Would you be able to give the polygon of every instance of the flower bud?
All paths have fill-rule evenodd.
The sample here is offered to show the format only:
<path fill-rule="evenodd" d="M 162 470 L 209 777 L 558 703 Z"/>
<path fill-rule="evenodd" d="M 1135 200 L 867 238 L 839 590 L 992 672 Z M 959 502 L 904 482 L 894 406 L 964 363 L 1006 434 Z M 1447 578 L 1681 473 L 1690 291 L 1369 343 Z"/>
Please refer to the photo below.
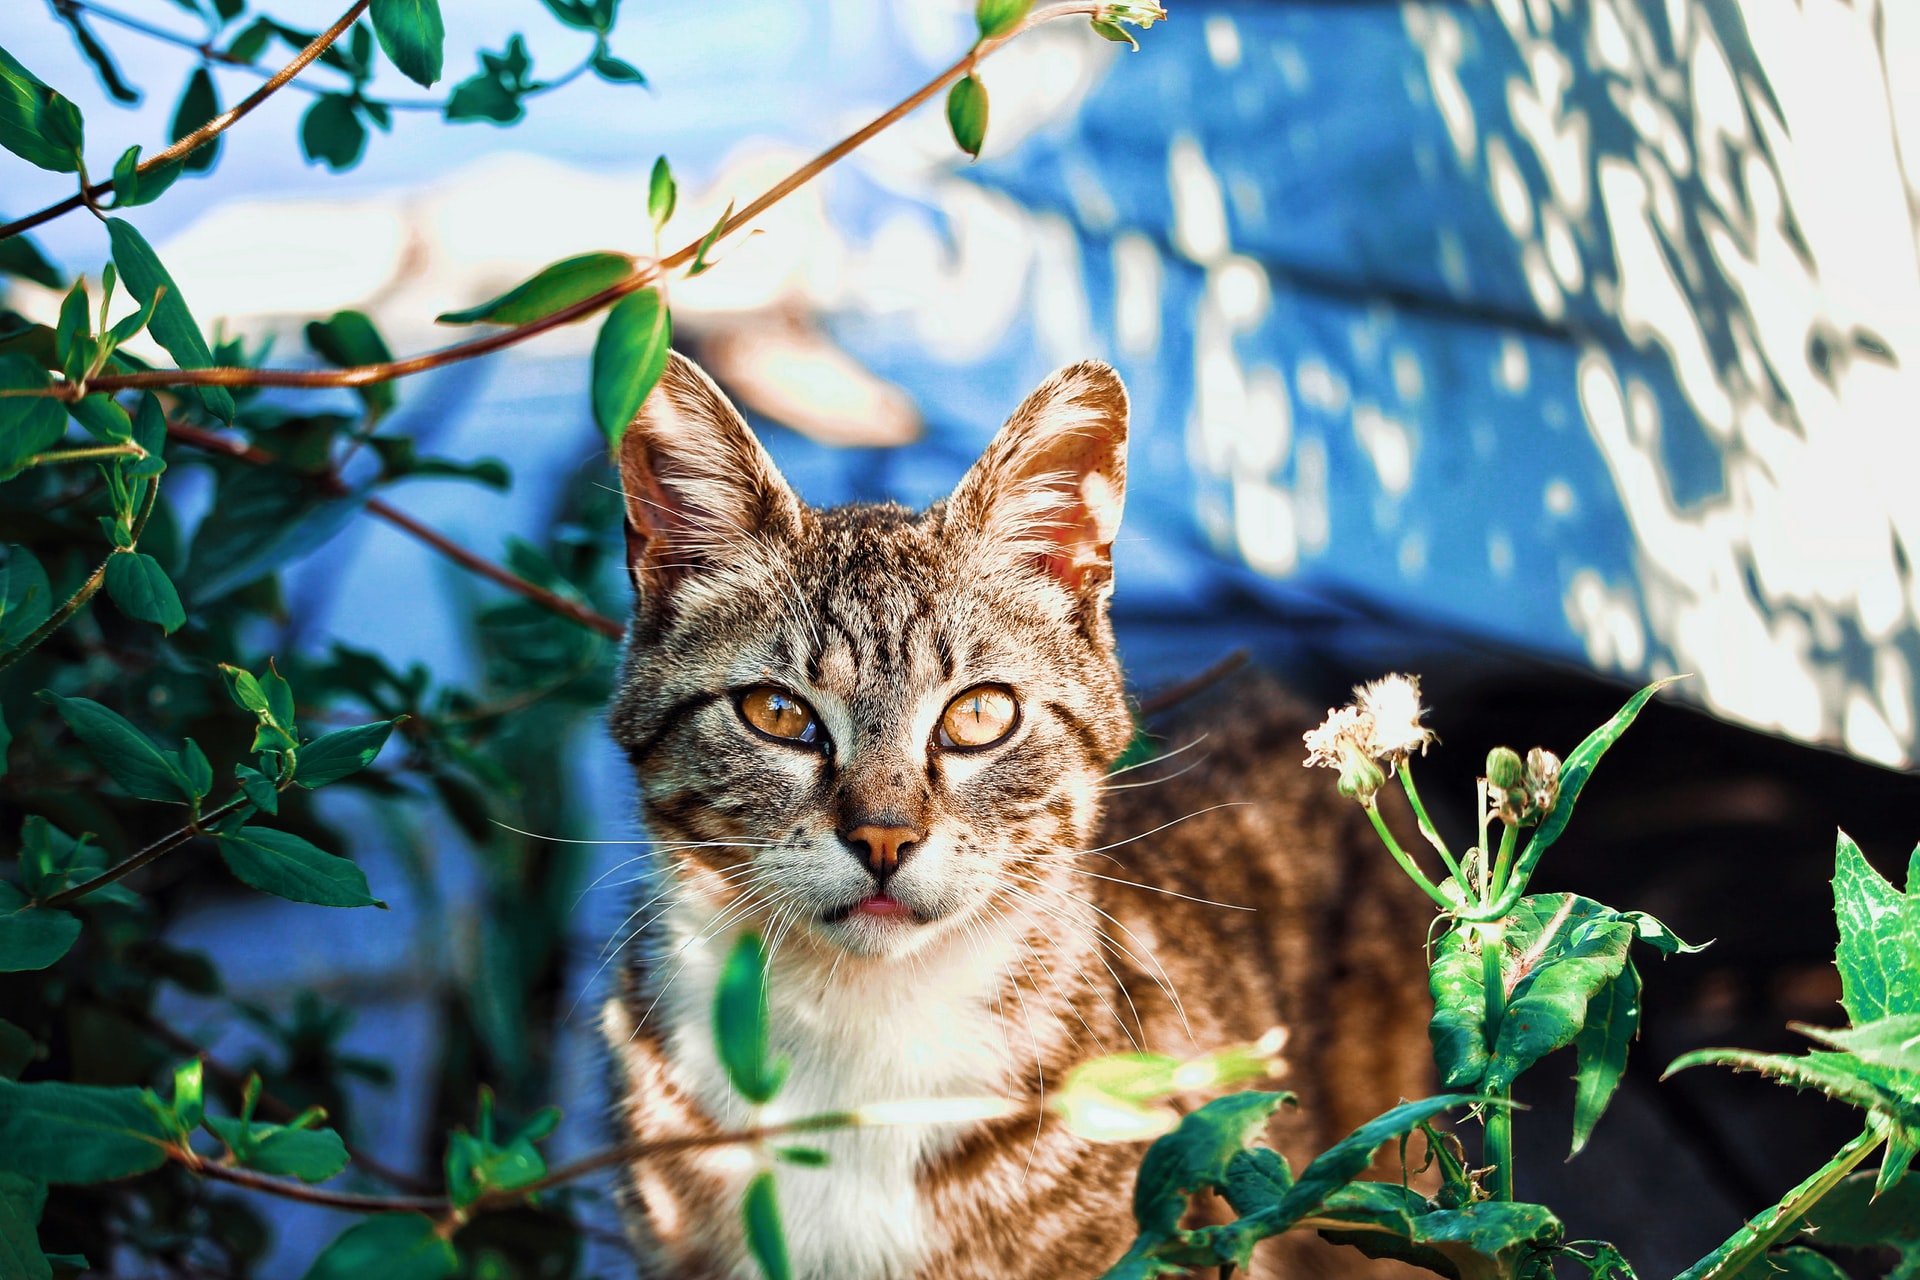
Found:
<path fill-rule="evenodd" d="M 1486 776 L 1491 789 L 1495 792 L 1509 791 L 1522 785 L 1525 775 L 1521 757 L 1511 748 L 1500 746 L 1489 751 L 1486 760 Z"/>
<path fill-rule="evenodd" d="M 1356 751 L 1347 753 L 1340 763 L 1338 786 L 1339 794 L 1358 800 L 1365 805 L 1371 805 L 1377 792 L 1385 783 L 1385 774 L 1373 760 Z"/>
<path fill-rule="evenodd" d="M 1525 777 L 1530 807 L 1536 820 L 1544 819 L 1556 805 L 1559 791 L 1561 763 L 1558 757 L 1542 748 L 1536 747 L 1529 751 L 1525 764 Z"/>

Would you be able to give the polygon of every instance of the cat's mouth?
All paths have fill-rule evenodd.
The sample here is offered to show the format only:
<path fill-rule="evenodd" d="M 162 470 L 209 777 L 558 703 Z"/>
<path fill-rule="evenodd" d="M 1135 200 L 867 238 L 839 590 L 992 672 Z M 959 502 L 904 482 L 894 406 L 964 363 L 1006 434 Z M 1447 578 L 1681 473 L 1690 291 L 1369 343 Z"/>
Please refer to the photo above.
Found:
<path fill-rule="evenodd" d="M 824 924 L 837 924 L 856 919 L 919 924 L 926 923 L 926 917 L 900 900 L 882 892 L 872 894 L 853 902 L 826 911 L 821 918 Z"/>

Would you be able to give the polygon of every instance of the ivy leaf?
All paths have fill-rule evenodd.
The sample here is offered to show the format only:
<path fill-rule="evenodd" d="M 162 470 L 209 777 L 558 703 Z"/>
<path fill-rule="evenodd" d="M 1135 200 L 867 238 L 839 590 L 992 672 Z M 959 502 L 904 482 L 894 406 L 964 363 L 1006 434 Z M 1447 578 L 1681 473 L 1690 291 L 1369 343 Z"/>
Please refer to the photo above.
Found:
<path fill-rule="evenodd" d="M 1842 831 L 1838 837 L 1833 885 L 1839 937 L 1836 959 L 1842 982 L 1842 1003 L 1855 1027 L 1891 1016 L 1920 1013 L 1920 848 L 1910 858 L 1906 893 L 1901 893 L 1868 863 L 1858 846 Z"/>
<path fill-rule="evenodd" d="M 17 972 L 41 970 L 49 967 L 67 953 L 79 936 L 80 922 L 76 917 L 63 911 L 28 905 L 27 897 L 10 883 L 0 880 L 0 972 Z"/>
<path fill-rule="evenodd" d="M 1641 983 L 1634 965 L 1628 961 L 1617 978 L 1606 984 L 1586 1005 L 1584 1024 L 1574 1039 L 1576 1058 L 1576 1091 L 1571 1156 L 1582 1151 L 1623 1077 L 1630 1045 L 1639 1028 Z"/>
<path fill-rule="evenodd" d="M 957 146 L 971 157 L 977 159 L 983 146 L 988 122 L 988 97 L 983 83 L 970 73 L 954 83 L 947 98 L 946 111 L 951 132 Z"/>
<path fill-rule="evenodd" d="M 650 175 L 648 205 L 649 215 L 657 230 L 662 229 L 672 216 L 677 204 L 677 186 L 666 157 L 662 155 L 656 159 Z"/>
<path fill-rule="evenodd" d="M 371 319 L 358 310 L 342 310 L 323 321 L 311 321 L 304 330 L 309 345 L 328 363 L 340 368 L 389 363 L 393 358 L 391 350 Z M 391 381 L 370 383 L 354 388 L 373 421 L 378 421 L 397 405 L 397 390 Z"/>
<path fill-rule="evenodd" d="M 714 1022 L 717 1054 L 737 1092 L 754 1104 L 765 1105 L 779 1092 L 791 1064 L 783 1057 L 770 1058 L 768 996 L 766 960 L 761 940 L 756 933 L 744 932 L 737 939 L 722 968 L 715 995 Z"/>
<path fill-rule="evenodd" d="M 300 136 L 303 152 L 309 161 L 323 162 L 336 173 L 352 168 L 363 156 L 368 134 L 357 113 L 355 99 L 349 95 L 328 93 L 317 97 L 302 118 Z"/>
<path fill-rule="evenodd" d="M 196 798 L 187 778 L 173 754 L 163 751 L 127 719 L 96 702 L 83 698 L 67 698 L 44 689 L 38 696 L 52 704 L 94 758 L 123 789 L 136 798 L 169 803 L 190 803 Z"/>
<path fill-rule="evenodd" d="M 340 1173 L 350 1160 L 340 1135 L 331 1129 L 290 1126 L 206 1115 L 203 1125 L 223 1141 L 244 1167 L 276 1176 L 290 1176 L 309 1183 L 324 1182 Z"/>
<path fill-rule="evenodd" d="M 79 109 L 36 77 L 0 47 L 0 146 L 41 168 L 58 173 L 77 173 L 81 160 L 83 122 Z"/>
<path fill-rule="evenodd" d="M 441 1236 L 433 1220 L 420 1213 L 378 1215 L 353 1225 L 326 1247 L 305 1274 L 304 1280 L 446 1280 L 459 1270 L 461 1260 L 450 1242 Z"/>
<path fill-rule="evenodd" d="M 190 135 L 222 113 L 215 83 L 208 69 L 203 66 L 195 69 L 186 82 L 171 123 L 170 142 L 177 142 Z M 190 172 L 203 172 L 211 170 L 217 162 L 223 140 L 219 134 L 180 159 L 184 170 Z M 146 199 L 158 195 L 157 190 Z"/>
<path fill-rule="evenodd" d="M 0 398 L 0 477 L 10 476 L 29 458 L 50 448 L 66 433 L 67 414 L 60 402 L 49 396 L 15 396 Z M 51 386 L 51 379 L 46 370 L 22 354 L 0 355 L 0 390 L 35 390 Z"/>
<path fill-rule="evenodd" d="M 444 313 L 435 318 L 438 323 L 458 325 L 481 323 L 516 325 L 532 322 L 595 295 L 629 277 L 633 271 L 633 260 L 626 255 L 612 252 L 595 252 L 572 257 L 550 264 L 508 292 L 472 308 Z"/>
<path fill-rule="evenodd" d="M 304 788 L 313 789 L 346 777 L 370 765 L 380 752 L 400 718 L 374 722 L 328 733 L 301 747 L 298 753 L 295 781 Z"/>
<path fill-rule="evenodd" d="M 163 1117 L 171 1112 L 151 1090 L 128 1087 L 111 1088 L 52 1082 L 26 1084 L 0 1080 L 0 1168 L 56 1184 L 93 1183 L 121 1178 L 155 1169 L 166 1161 L 165 1146 L 172 1136 Z"/>
<path fill-rule="evenodd" d="M 762 1171 L 749 1182 L 742 1204 L 743 1225 L 748 1246 L 767 1280 L 791 1280 L 792 1272 L 777 1200 L 775 1179 L 772 1171 Z"/>
<path fill-rule="evenodd" d="M 167 635 L 183 625 L 186 615 L 174 585 L 158 562 L 152 556 L 136 551 L 123 551 L 107 558 L 104 580 L 105 589 L 118 607 L 130 617 L 159 625 Z"/>
<path fill-rule="evenodd" d="M 294 833 L 248 825 L 218 836 L 221 856 L 236 877 L 256 889 L 290 900 L 334 907 L 387 906 L 369 894 L 365 875 L 355 863 L 324 851 Z"/>
<path fill-rule="evenodd" d="M 444 25 L 437 0 L 371 0 L 370 17 L 381 48 L 396 67 L 418 84 L 428 88 L 440 79 L 443 68 Z"/>
<path fill-rule="evenodd" d="M 976 18 L 979 35 L 982 40 L 1000 37 L 1017 27 L 1032 7 L 1033 0 L 976 0 Z"/>
<path fill-rule="evenodd" d="M 595 418 L 611 447 L 617 447 L 621 437 L 664 372 L 670 348 L 672 329 L 670 313 L 658 289 L 644 288 L 622 300 L 609 313 L 597 337 L 592 360 L 592 395 Z"/>
<path fill-rule="evenodd" d="M 149 332 L 183 369 L 198 369 L 213 366 L 212 353 L 178 286 L 140 233 L 123 219 L 111 218 L 107 220 L 114 261 L 127 286 L 140 303 L 154 307 Z M 222 386 L 191 388 L 211 414 L 231 424 L 236 408 L 230 392 Z M 156 303 L 154 295 L 164 288 L 164 292 Z"/>

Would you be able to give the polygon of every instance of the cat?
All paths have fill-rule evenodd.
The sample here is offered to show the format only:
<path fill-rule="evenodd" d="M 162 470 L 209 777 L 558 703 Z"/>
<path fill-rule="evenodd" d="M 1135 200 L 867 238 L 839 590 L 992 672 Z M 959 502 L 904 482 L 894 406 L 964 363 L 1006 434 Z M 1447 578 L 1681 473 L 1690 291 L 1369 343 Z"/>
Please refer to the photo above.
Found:
<path fill-rule="evenodd" d="M 1109 774 L 1135 732 L 1109 620 L 1111 553 L 1124 502 L 1128 398 L 1114 370 L 1091 361 L 1055 373 L 1022 404 L 948 498 L 917 514 L 891 503 L 812 510 L 795 496 L 738 413 L 696 365 L 673 354 L 618 453 L 636 604 L 609 725 L 636 770 L 649 835 L 648 884 L 605 1016 L 621 1138 L 638 1143 L 753 1124 L 711 1047 L 718 970 L 739 930 L 767 938 L 773 1049 L 793 1065 L 762 1123 L 881 1101 L 1001 1094 L 1031 1108 L 1075 1061 L 1135 1047 L 1185 1056 L 1287 1027 L 1286 1078 L 1306 1104 L 1279 1117 L 1271 1141 L 1297 1163 L 1429 1081 L 1421 907 L 1348 803 L 1300 766 L 1307 715 L 1259 676 L 1216 688 L 1157 729 L 1171 750 L 1157 765 Z M 826 1167 L 777 1166 L 777 1188 L 794 1275 L 819 1280 L 1097 1277 L 1132 1241 L 1131 1186 L 1144 1144 L 1097 1145 L 1027 1117 L 809 1134 Z M 622 1172 L 621 1205 L 644 1276 L 753 1278 L 738 1207 L 756 1157 L 736 1146 L 640 1160 Z M 1269 1251 L 1291 1277 L 1349 1275 L 1375 1265 L 1310 1237 Z"/>

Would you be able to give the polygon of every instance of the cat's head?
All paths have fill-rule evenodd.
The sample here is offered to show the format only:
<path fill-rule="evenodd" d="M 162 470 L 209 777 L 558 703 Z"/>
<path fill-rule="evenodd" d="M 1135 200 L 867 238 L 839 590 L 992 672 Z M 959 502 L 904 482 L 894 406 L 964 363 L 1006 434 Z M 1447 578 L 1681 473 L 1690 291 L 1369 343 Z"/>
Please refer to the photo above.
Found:
<path fill-rule="evenodd" d="M 1047 891 L 1092 833 L 1101 779 L 1132 732 L 1107 614 L 1113 541 L 1122 511 L 1127 402 L 1119 377 L 1103 363 L 1082 363 L 1053 375 L 1021 405 L 949 497 L 918 515 L 894 504 L 812 509 L 797 498 L 725 396 L 694 364 L 676 355 L 621 442 L 620 463 L 636 609 L 610 724 L 635 766 L 659 866 L 718 919 L 803 935 L 859 956 L 898 956 L 967 928 L 1033 927 L 1049 908 Z"/>

